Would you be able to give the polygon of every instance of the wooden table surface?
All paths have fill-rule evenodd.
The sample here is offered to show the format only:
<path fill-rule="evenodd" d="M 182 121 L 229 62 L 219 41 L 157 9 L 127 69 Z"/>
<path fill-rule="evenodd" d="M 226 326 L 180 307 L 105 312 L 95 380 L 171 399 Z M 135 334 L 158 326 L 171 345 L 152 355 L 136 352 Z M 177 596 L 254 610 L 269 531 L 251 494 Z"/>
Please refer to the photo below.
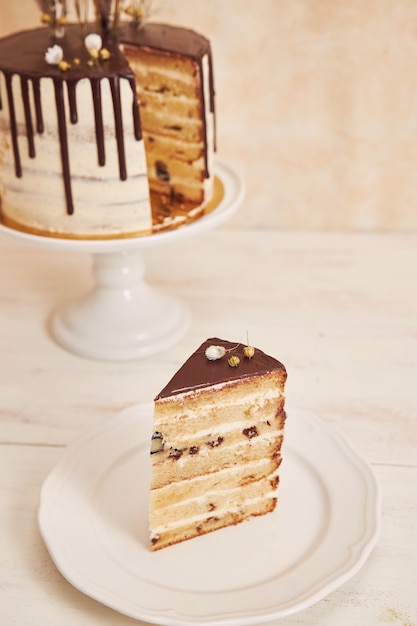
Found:
<path fill-rule="evenodd" d="M 103 606 L 77 590 L 58 573 L 41 538 L 36 521 L 41 485 L 60 457 L 65 446 L 86 429 L 101 424 L 125 407 L 152 399 L 188 354 L 210 335 L 241 341 L 249 331 L 250 342 L 282 360 L 288 368 L 287 405 L 307 409 L 342 432 L 374 469 L 382 490 L 382 531 L 377 545 L 360 572 L 311 608 L 271 624 L 287 626 L 417 625 L 417 234 L 311 233 L 230 229 L 226 226 L 181 243 L 177 248 L 171 245 L 146 252 L 147 279 L 186 301 L 192 314 L 191 328 L 184 340 L 163 354 L 131 362 L 102 362 L 81 358 L 62 349 L 48 335 L 48 323 L 55 306 L 83 294 L 92 284 L 90 255 L 41 250 L 1 235 L 0 245 L 0 624 L 22 626 L 131 625 L 140 623 Z"/>

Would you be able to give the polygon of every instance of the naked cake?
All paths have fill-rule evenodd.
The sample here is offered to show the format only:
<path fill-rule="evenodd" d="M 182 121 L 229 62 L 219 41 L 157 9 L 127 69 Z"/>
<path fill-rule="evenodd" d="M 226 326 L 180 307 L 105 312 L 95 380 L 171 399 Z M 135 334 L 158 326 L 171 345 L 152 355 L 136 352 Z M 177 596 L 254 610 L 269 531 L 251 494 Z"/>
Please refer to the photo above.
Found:
<path fill-rule="evenodd" d="M 204 342 L 182 366 L 154 400 L 154 431 L 151 442 L 151 476 L 149 521 L 150 531 L 150 549 L 154 551 L 226 526 L 237 524 L 248 518 L 272 512 L 276 506 L 285 418 L 284 397 L 286 370 L 283 364 L 258 349 L 212 337 Z"/>
<path fill-rule="evenodd" d="M 191 30 L 164 24 L 111 21 L 110 2 L 100 2 L 97 6 L 104 7 L 100 23 L 66 23 L 52 30 L 45 26 L 11 35 L 0 40 L 0 217 L 6 225 L 36 234 L 81 238 L 100 238 L 147 235 L 184 224 L 203 215 L 213 196 L 213 153 L 215 149 L 214 94 L 211 48 L 207 39 Z M 63 2 L 49 2 L 44 5 L 55 7 Z"/>

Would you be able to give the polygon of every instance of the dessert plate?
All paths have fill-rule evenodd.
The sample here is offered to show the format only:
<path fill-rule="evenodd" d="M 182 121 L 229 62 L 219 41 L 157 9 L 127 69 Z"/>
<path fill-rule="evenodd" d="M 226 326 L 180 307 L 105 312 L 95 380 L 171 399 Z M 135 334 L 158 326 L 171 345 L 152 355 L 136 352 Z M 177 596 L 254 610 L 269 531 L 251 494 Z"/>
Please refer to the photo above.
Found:
<path fill-rule="evenodd" d="M 255 624 L 290 615 L 314 604 L 355 574 L 365 562 L 377 540 L 380 526 L 380 498 L 378 485 L 371 469 L 350 446 L 342 435 L 309 413 L 288 409 L 278 505 L 274 512 L 153 553 L 148 550 L 147 508 L 150 470 L 149 447 L 152 430 L 152 404 L 134 405 L 69 445 L 42 487 L 39 512 L 40 531 L 52 558 L 64 577 L 82 592 L 125 615 L 162 626 L 213 625 L 225 626 Z"/>

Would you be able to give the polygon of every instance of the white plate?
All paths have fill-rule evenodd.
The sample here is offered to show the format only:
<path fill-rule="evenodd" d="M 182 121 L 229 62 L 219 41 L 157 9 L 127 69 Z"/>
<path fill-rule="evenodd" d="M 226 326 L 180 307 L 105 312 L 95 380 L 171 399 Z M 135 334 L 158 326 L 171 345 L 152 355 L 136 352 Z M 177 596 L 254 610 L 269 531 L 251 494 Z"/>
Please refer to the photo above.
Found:
<path fill-rule="evenodd" d="M 295 613 L 317 602 L 357 572 L 368 557 L 377 540 L 380 522 L 380 499 L 378 486 L 372 471 L 339 433 L 308 413 L 288 409 L 278 505 L 275 512 L 153 553 L 148 548 L 147 509 L 149 482 L 149 444 L 152 431 L 152 404 L 132 406 L 68 447 L 42 487 L 39 515 L 40 530 L 48 549 L 60 572 L 79 590 L 123 614 L 163 626 L 254 624 Z"/>

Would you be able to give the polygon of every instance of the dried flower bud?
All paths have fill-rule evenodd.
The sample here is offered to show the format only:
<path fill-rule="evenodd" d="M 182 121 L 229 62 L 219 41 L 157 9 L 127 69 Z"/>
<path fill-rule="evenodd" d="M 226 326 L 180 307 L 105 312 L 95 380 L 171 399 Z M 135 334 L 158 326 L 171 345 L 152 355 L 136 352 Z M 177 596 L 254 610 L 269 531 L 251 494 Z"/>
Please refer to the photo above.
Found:
<path fill-rule="evenodd" d="M 208 360 L 213 360 L 211 361 L 217 360 L 221 358 L 225 355 L 226 351 L 226 350 L 223 346 L 213 345 L 209 345 L 205 351 L 205 355 Z"/>
<path fill-rule="evenodd" d="M 59 66 L 63 59 L 63 50 L 61 46 L 55 44 L 55 45 L 49 48 L 45 54 L 45 58 L 46 62 L 50 65 L 57 65 Z"/>
<path fill-rule="evenodd" d="M 64 72 L 69 70 L 71 66 L 69 63 L 63 60 L 58 64 L 59 69 Z"/>
<path fill-rule="evenodd" d="M 100 58 L 103 60 L 108 60 L 110 57 L 110 53 L 108 49 L 106 48 L 102 48 L 99 53 Z"/>
<path fill-rule="evenodd" d="M 73 60 L 73 64 L 76 66 L 79 66 L 81 62 L 80 58 L 79 57 L 75 57 Z"/>
<path fill-rule="evenodd" d="M 251 346 L 245 346 L 243 350 L 244 356 L 248 358 L 249 359 L 253 358 L 253 357 L 255 353 L 255 348 Z"/>
<path fill-rule="evenodd" d="M 88 50 L 89 54 L 92 59 L 97 60 L 99 56 L 99 51 L 94 48 L 89 48 Z"/>
<path fill-rule="evenodd" d="M 100 35 L 94 33 L 90 33 L 85 37 L 84 42 L 85 45 L 90 55 L 93 56 L 94 53 L 92 53 L 93 49 L 97 54 L 96 59 L 98 55 L 98 53 L 102 47 L 102 39 Z"/>
<path fill-rule="evenodd" d="M 130 16 L 134 17 L 139 18 L 143 16 L 143 12 L 140 8 L 136 9 L 131 5 L 130 5 L 125 8 L 125 13 Z"/>
<path fill-rule="evenodd" d="M 228 359 L 228 362 L 231 367 L 236 367 L 240 364 L 240 360 L 238 356 L 234 355 Z"/>

